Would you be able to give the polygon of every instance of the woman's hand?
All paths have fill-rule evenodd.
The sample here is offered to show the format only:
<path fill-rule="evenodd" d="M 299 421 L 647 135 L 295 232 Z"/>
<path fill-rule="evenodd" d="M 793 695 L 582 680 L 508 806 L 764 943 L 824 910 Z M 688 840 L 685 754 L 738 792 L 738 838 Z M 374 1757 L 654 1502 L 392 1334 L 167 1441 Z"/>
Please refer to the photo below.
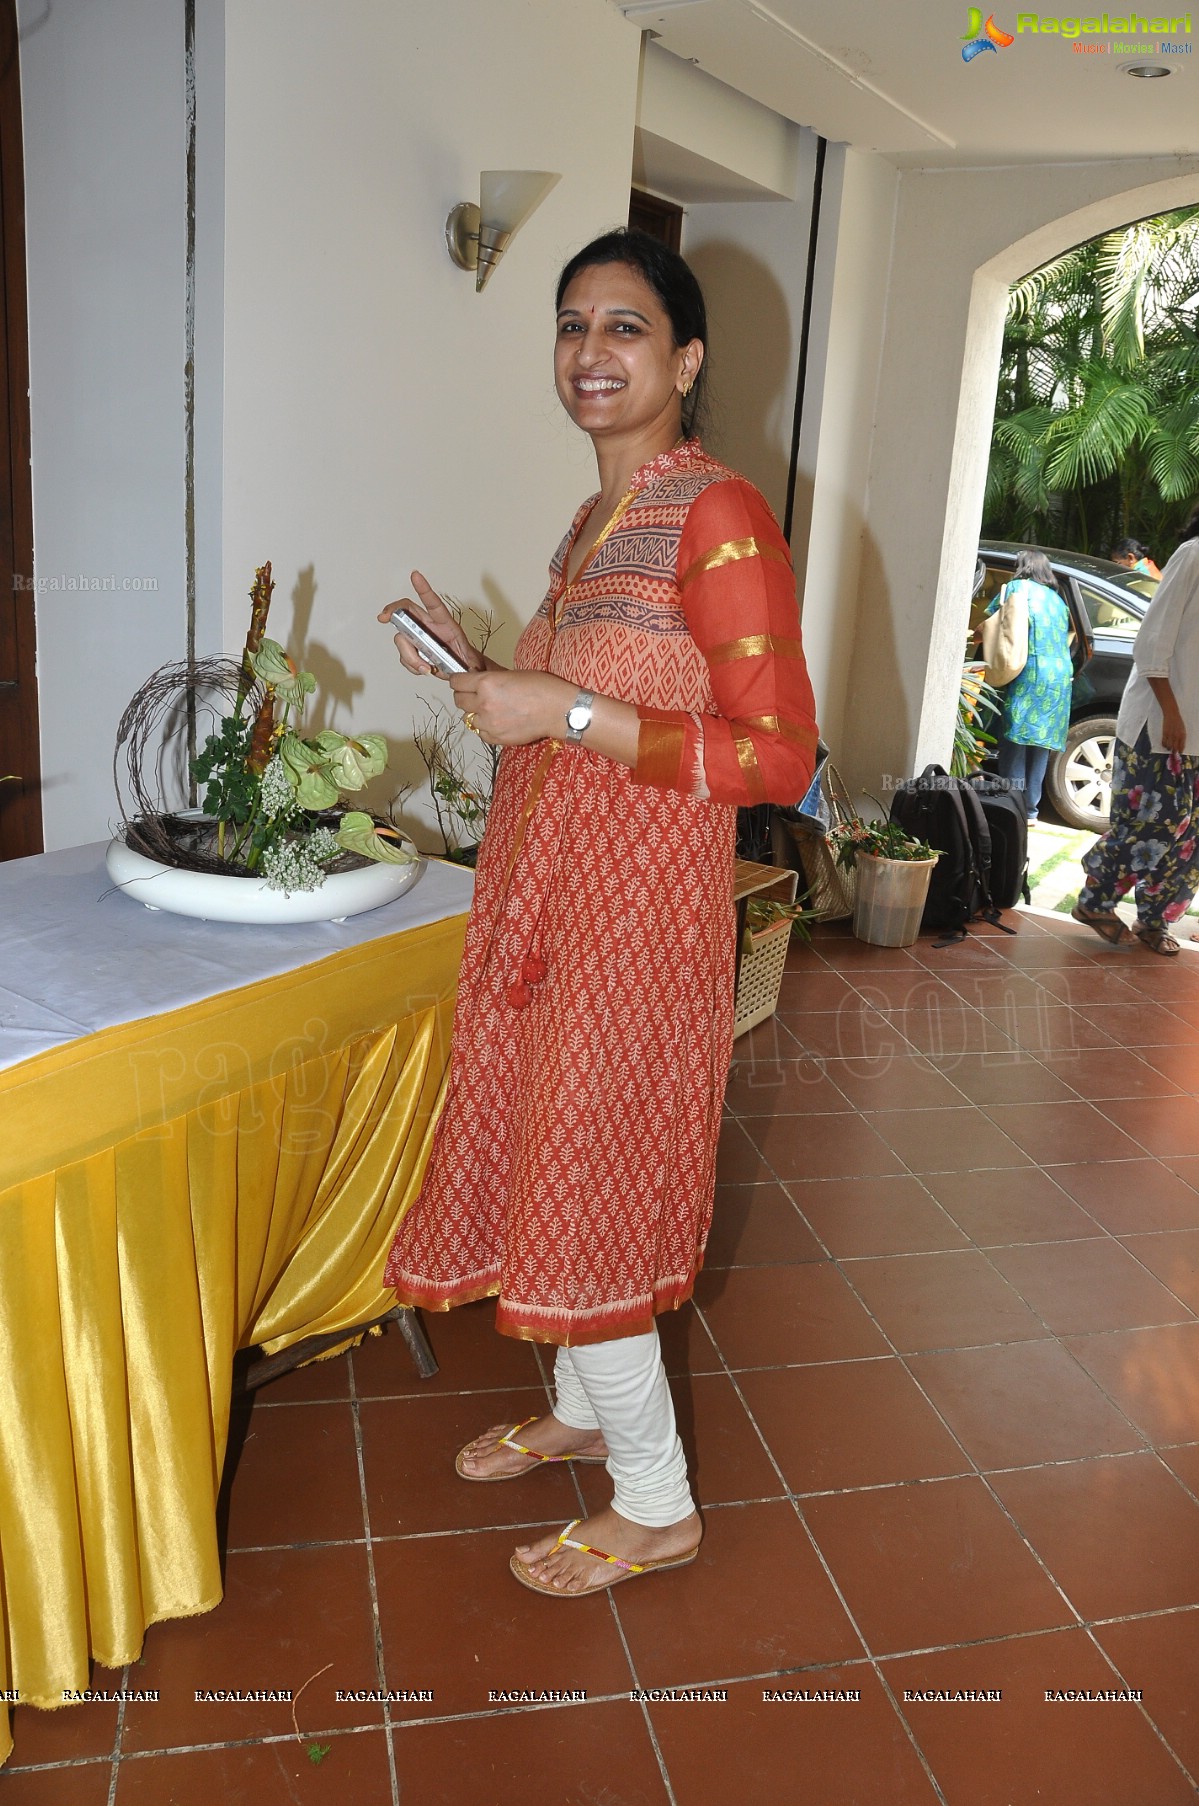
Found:
<path fill-rule="evenodd" d="M 488 743 L 498 745 L 524 745 L 547 739 L 563 739 L 566 732 L 566 713 L 578 693 L 578 686 L 546 672 L 487 670 L 456 675 L 449 679 L 457 706 L 470 718 L 469 724 Z"/>
<path fill-rule="evenodd" d="M 483 655 L 472 646 L 462 628 L 440 597 L 419 571 L 413 571 L 410 576 L 419 601 L 407 598 L 387 604 L 376 618 L 383 623 L 389 623 L 394 609 L 403 608 L 412 613 L 434 636 L 459 657 L 471 673 L 481 672 L 487 668 Z M 441 673 L 423 659 L 411 640 L 396 632 L 394 640 L 405 668 L 416 675 L 442 677 Z"/>

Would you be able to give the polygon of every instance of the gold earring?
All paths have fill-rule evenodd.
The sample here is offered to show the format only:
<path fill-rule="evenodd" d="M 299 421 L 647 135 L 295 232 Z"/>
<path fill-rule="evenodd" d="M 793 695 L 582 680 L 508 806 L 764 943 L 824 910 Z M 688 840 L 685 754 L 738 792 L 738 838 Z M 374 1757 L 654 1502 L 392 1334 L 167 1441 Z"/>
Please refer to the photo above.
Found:
<path fill-rule="evenodd" d="M 682 398 L 686 398 L 690 393 L 693 386 L 693 379 L 688 377 L 681 391 Z"/>

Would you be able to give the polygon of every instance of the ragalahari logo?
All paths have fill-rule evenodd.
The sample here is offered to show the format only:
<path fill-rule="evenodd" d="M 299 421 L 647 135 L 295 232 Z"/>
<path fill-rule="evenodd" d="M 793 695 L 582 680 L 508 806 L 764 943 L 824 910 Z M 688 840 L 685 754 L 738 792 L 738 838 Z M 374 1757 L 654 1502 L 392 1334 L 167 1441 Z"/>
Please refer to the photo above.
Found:
<path fill-rule="evenodd" d="M 1010 47 L 1014 42 L 1014 36 L 997 27 L 993 14 L 988 16 L 984 26 L 980 7 L 970 7 L 969 12 L 969 23 L 967 32 L 963 37 L 962 59 L 967 64 L 983 52 Z"/>

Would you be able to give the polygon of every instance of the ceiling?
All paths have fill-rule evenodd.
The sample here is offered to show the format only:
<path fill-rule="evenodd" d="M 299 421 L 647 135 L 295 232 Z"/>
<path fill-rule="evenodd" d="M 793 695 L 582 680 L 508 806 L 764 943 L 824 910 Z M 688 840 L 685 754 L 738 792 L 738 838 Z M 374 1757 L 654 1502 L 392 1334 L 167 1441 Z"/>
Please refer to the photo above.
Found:
<path fill-rule="evenodd" d="M 1004 0 L 994 14 L 997 27 L 1014 36 L 1014 43 L 963 59 L 963 41 L 972 8 L 950 0 L 717 0 L 612 0 L 632 23 L 654 34 L 661 46 L 821 136 L 878 151 L 900 166 L 964 167 L 1034 162 L 1068 162 L 1199 153 L 1199 51 L 1182 25 L 1191 16 L 1178 9 L 1179 31 L 1170 36 L 1107 32 L 1071 37 L 1017 30 L 1017 8 Z M 1131 79 L 1124 71 L 1133 63 L 1170 67 L 1168 79 Z M 1152 45 L 1150 54 L 1120 54 L 1117 44 Z M 1185 48 L 1179 55 L 1162 52 L 1163 41 Z M 1127 17 L 1113 12 L 1092 16 L 1099 22 Z M 1106 47 L 1096 52 L 1074 50 L 1074 43 Z"/>

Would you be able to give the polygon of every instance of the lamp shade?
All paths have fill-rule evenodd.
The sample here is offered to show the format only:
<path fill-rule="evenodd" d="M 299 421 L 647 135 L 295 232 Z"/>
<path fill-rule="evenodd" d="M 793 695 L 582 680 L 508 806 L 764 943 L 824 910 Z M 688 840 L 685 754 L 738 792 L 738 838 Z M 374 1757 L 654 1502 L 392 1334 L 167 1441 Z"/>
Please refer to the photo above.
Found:
<path fill-rule="evenodd" d="M 537 171 L 484 170 L 480 176 L 480 211 L 482 224 L 496 232 L 511 235 L 532 213 L 560 178 L 557 173 Z"/>

